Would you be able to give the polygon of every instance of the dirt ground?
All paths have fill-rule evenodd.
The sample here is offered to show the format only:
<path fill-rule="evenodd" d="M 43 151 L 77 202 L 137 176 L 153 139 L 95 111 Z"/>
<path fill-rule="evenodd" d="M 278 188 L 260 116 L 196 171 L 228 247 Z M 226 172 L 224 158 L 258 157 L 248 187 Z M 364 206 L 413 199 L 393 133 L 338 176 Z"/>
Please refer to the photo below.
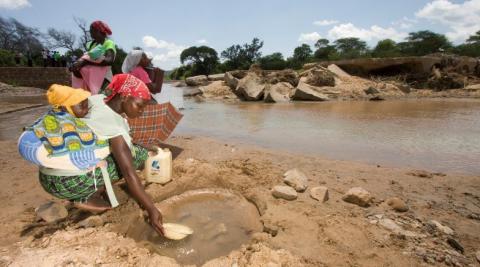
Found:
<path fill-rule="evenodd" d="M 238 144 L 227 144 L 210 139 L 197 137 L 179 136 L 170 139 L 169 144 L 181 149 L 172 149 L 178 156 L 174 161 L 174 180 L 165 186 L 154 184 L 147 185 L 147 191 L 156 202 L 190 189 L 207 188 L 227 188 L 241 194 L 258 207 L 265 232 L 253 234 L 252 241 L 227 256 L 208 261 L 204 266 L 425 266 L 429 265 L 476 266 L 475 252 L 480 249 L 480 223 L 478 216 L 480 212 L 480 177 L 468 177 L 451 174 L 429 174 L 430 178 L 411 175 L 411 170 L 338 161 L 277 152 Z M 77 222 L 90 215 L 70 209 L 70 216 L 63 221 L 51 224 L 36 222 L 34 208 L 40 204 L 54 199 L 42 190 L 37 177 L 37 169 L 20 158 L 14 141 L 2 141 L 0 155 L 0 197 L 2 205 L 0 240 L 0 260 L 3 265 L 20 266 L 82 266 L 86 265 L 133 266 L 178 266 L 174 260 L 152 253 L 126 236 L 122 229 L 132 216 L 139 216 L 138 206 L 126 195 L 120 198 L 123 205 L 100 216 L 104 225 L 80 230 Z M 319 185 L 328 186 L 330 198 L 325 204 L 310 197 L 308 191 L 299 194 L 298 199 L 291 201 L 274 198 L 271 194 L 272 187 L 283 183 L 282 174 L 290 168 L 298 168 L 307 174 L 309 188 Z M 375 197 L 374 204 L 367 209 L 342 201 L 341 197 L 350 187 L 363 187 Z M 383 201 L 390 197 L 398 197 L 404 200 L 410 208 L 406 213 L 396 213 Z M 428 227 L 428 220 L 435 220 L 455 230 L 452 236 Z M 382 219 L 389 218 L 406 230 L 409 234 L 389 230 L 379 223 Z M 447 243 L 448 238 L 455 239 L 464 249 L 464 253 L 458 252 Z"/>

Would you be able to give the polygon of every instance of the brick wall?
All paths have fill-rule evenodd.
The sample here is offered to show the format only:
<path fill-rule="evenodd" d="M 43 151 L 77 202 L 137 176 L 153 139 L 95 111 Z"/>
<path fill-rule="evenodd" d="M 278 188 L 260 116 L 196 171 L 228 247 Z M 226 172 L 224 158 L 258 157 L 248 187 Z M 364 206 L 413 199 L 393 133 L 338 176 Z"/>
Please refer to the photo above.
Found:
<path fill-rule="evenodd" d="M 51 84 L 56 83 L 66 85 L 71 85 L 71 75 L 66 68 L 58 67 L 49 67 L 45 68 L 41 67 L 0 67 L 0 82 L 21 86 L 35 87 L 44 89 L 48 88 Z"/>

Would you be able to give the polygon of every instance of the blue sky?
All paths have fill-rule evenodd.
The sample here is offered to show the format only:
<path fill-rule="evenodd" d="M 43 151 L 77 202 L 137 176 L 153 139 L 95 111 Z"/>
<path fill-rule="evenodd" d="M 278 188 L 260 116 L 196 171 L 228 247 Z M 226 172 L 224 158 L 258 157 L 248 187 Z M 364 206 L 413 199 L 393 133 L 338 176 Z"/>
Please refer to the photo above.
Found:
<path fill-rule="evenodd" d="M 179 65 L 179 53 L 188 46 L 205 44 L 220 52 L 232 44 L 242 44 L 258 37 L 264 41 L 263 55 L 279 51 L 285 56 L 290 56 L 294 48 L 303 43 L 313 44 L 319 37 L 333 40 L 344 37 L 358 37 L 373 45 L 380 39 L 389 38 L 400 41 L 411 31 L 427 29 L 446 34 L 455 43 L 463 42 L 467 37 L 480 29 L 480 0 L 405 0 L 401 1 L 385 0 L 296 0 L 265 0 L 221 1 L 217 0 L 193 1 L 160 1 L 138 0 L 134 1 L 92 0 L 77 1 L 55 0 L 0 0 L 0 15 L 4 17 L 13 17 L 30 26 L 34 26 L 44 31 L 50 27 L 74 32 L 78 31 L 72 18 L 76 16 L 84 19 L 89 22 L 98 19 L 106 21 L 114 32 L 112 37 L 118 45 L 127 50 L 134 46 L 142 46 L 154 59 L 154 63 L 167 70 Z"/>

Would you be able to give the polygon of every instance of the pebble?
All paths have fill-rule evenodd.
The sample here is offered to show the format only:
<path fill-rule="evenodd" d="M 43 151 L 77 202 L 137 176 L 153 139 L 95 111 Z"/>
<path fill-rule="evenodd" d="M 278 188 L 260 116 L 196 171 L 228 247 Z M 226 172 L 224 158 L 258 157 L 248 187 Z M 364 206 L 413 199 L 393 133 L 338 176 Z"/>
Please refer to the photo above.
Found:
<path fill-rule="evenodd" d="M 477 251 L 475 255 L 478 262 L 480 263 L 480 251 Z"/>
<path fill-rule="evenodd" d="M 312 198 L 322 202 L 326 202 L 329 198 L 329 195 L 328 188 L 324 186 L 319 186 L 310 189 L 310 195 Z"/>
<path fill-rule="evenodd" d="M 301 192 L 305 191 L 308 186 L 308 179 L 306 175 L 302 172 L 299 170 L 295 168 L 295 169 L 288 170 L 284 175 L 284 182 L 288 185 L 294 188 L 297 192 Z"/>
<path fill-rule="evenodd" d="M 392 209 L 398 212 L 405 212 L 409 210 L 409 208 L 403 200 L 399 198 L 395 197 L 388 199 L 386 202 Z"/>
<path fill-rule="evenodd" d="M 86 228 L 95 227 L 99 227 L 104 225 L 104 221 L 103 218 L 97 215 L 93 216 L 91 216 L 83 220 L 78 223 L 78 226 Z"/>
<path fill-rule="evenodd" d="M 281 198 L 287 200 L 295 200 L 297 197 L 297 192 L 292 187 L 286 186 L 275 186 L 272 191 L 272 195 L 277 198 Z"/>
<path fill-rule="evenodd" d="M 447 241 L 447 242 L 450 246 L 458 251 L 460 251 L 462 253 L 464 252 L 464 248 L 463 247 L 459 242 L 452 238 L 448 238 Z"/>
<path fill-rule="evenodd" d="M 360 187 L 354 187 L 349 190 L 342 198 L 343 201 L 350 203 L 355 204 L 362 207 L 369 207 L 373 199 L 369 192 L 364 189 Z"/>
<path fill-rule="evenodd" d="M 424 170 L 414 170 L 406 174 L 419 177 L 424 178 L 433 178 L 434 175 L 433 174 L 428 172 Z"/>
<path fill-rule="evenodd" d="M 35 210 L 37 217 L 49 223 L 54 222 L 58 220 L 64 219 L 68 216 L 68 212 L 66 208 L 62 205 L 54 202 L 50 202 L 43 204 L 36 208 Z"/>
<path fill-rule="evenodd" d="M 396 233 L 399 233 L 403 231 L 403 229 L 397 224 L 392 220 L 387 218 L 386 218 L 379 220 L 379 225 L 380 225 L 386 229 Z"/>
<path fill-rule="evenodd" d="M 435 220 L 430 220 L 428 223 L 429 225 L 438 230 L 444 233 L 445 234 L 449 235 L 453 235 L 454 233 L 454 232 L 450 227 L 442 225 L 441 223 Z"/>

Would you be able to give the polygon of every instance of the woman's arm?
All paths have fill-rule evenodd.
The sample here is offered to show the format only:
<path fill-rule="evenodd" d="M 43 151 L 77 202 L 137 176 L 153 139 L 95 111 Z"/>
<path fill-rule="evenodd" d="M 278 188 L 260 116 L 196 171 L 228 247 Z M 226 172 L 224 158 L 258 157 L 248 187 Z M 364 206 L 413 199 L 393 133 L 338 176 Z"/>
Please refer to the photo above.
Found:
<path fill-rule="evenodd" d="M 118 136 L 110 139 L 110 144 L 113 155 L 120 168 L 120 170 L 131 194 L 139 204 L 142 207 L 148 212 L 150 222 L 152 226 L 158 233 L 163 235 L 162 218 L 161 214 L 145 191 L 133 166 L 133 159 L 129 148 L 122 136 Z"/>

